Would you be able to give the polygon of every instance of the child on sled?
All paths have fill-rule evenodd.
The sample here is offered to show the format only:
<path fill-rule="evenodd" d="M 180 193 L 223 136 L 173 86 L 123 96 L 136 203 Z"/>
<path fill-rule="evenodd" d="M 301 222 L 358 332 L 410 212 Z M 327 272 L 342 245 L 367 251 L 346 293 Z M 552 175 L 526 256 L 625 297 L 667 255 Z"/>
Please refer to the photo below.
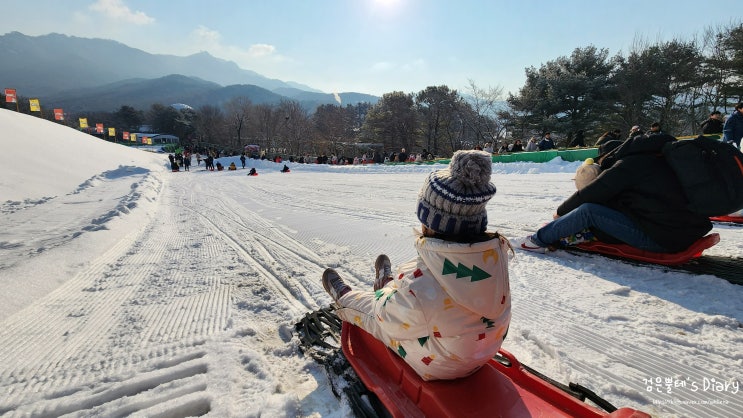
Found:
<path fill-rule="evenodd" d="M 387 255 L 380 255 L 375 262 L 376 278 L 373 290 L 355 290 L 350 288 L 334 269 L 326 269 L 321 280 L 326 290 L 340 307 L 337 312 L 343 320 L 360 327 L 391 348 L 425 380 L 453 379 L 470 375 L 491 359 L 499 350 L 508 330 L 511 316 L 511 304 L 508 273 L 508 254 L 511 244 L 496 232 L 487 231 L 487 203 L 497 190 L 490 180 L 492 169 L 491 155 L 481 151 L 458 151 L 453 156 L 448 168 L 432 172 L 427 178 L 418 196 L 417 213 L 421 226 L 414 243 L 418 254 L 416 258 L 398 267 L 394 275 Z"/>

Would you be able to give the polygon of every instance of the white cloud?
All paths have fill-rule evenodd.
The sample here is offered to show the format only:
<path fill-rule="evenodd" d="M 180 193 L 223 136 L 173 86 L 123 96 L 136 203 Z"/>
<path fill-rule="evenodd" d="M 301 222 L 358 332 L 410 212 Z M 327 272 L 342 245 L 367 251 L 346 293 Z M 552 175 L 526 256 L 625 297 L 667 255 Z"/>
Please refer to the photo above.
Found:
<path fill-rule="evenodd" d="M 248 51 L 249 55 L 255 58 L 265 57 L 269 56 L 274 55 L 276 49 L 273 45 L 263 44 L 254 44 L 249 47 Z"/>
<path fill-rule="evenodd" d="M 204 43 L 211 45 L 218 45 L 221 36 L 219 32 L 210 29 L 200 24 L 192 33 L 195 38 L 196 38 L 197 42 Z"/>
<path fill-rule="evenodd" d="M 266 59 L 268 58 L 281 60 L 283 58 L 276 54 L 276 47 L 269 44 L 256 44 L 250 45 L 247 49 L 237 46 L 224 44 L 220 33 L 205 26 L 200 25 L 190 34 L 195 47 L 196 46 L 201 50 L 206 50 L 215 55 L 238 62 L 246 60 Z"/>
<path fill-rule="evenodd" d="M 90 6 L 90 9 L 110 18 L 138 25 L 147 25 L 155 22 L 155 19 L 140 11 L 132 11 L 129 7 L 124 4 L 123 0 L 98 0 Z"/>

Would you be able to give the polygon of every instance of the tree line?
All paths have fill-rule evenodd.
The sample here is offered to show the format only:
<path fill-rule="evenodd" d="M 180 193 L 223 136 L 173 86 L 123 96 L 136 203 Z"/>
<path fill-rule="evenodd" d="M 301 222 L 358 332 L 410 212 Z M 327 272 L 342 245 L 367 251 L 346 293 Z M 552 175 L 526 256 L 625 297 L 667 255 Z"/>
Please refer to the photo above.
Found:
<path fill-rule="evenodd" d="M 535 136 L 551 131 L 559 146 L 565 147 L 579 130 L 584 131 L 588 146 L 604 132 L 618 129 L 626 133 L 633 124 L 645 127 L 658 121 L 666 132 L 679 136 L 699 133 L 699 127 L 713 109 L 728 113 L 736 103 L 743 101 L 743 23 L 731 24 L 710 29 L 691 40 L 674 39 L 664 42 L 635 41 L 629 52 L 609 56 L 608 50 L 590 46 L 576 48 L 570 56 L 561 56 L 535 67 L 525 68 L 526 82 L 518 91 L 504 96 L 502 87 L 481 88 L 473 80 L 461 93 L 444 85 L 428 87 L 416 93 L 395 91 L 383 94 L 377 103 L 361 103 L 353 105 L 321 105 L 314 109 L 305 109 L 298 102 L 286 99 L 277 104 L 253 104 L 248 97 L 235 97 L 222 106 L 206 105 L 196 109 L 178 109 L 156 103 L 144 111 L 126 105 L 114 112 L 88 112 L 80 117 L 123 131 L 136 132 L 142 124 L 150 125 L 155 132 L 175 134 L 188 145 L 213 147 L 239 153 L 245 145 L 254 144 L 269 152 L 290 155 L 348 154 L 359 150 L 359 144 L 369 144 L 384 151 L 427 152 L 437 156 L 450 156 L 455 150 Z M 29 113 L 28 101 L 19 97 L 19 110 Z M 69 115 L 64 123 L 75 127 L 78 115 Z M 2 104 L 9 108 L 17 106 L 6 102 L 2 97 Z"/>

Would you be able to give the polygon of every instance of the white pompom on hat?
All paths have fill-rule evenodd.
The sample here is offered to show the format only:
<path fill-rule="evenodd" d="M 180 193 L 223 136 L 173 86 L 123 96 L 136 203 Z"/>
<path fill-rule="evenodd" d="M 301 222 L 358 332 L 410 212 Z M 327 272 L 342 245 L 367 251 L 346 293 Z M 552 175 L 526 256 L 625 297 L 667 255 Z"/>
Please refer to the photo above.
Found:
<path fill-rule="evenodd" d="M 448 168 L 432 172 L 426 179 L 419 193 L 416 212 L 418 218 L 426 227 L 440 234 L 453 236 L 464 235 L 476 235 L 485 232 L 487 227 L 487 213 L 486 206 L 488 202 L 496 192 L 496 187 L 490 181 L 492 170 L 492 156 L 487 152 L 471 150 L 473 151 L 458 151 L 453 155 Z"/>

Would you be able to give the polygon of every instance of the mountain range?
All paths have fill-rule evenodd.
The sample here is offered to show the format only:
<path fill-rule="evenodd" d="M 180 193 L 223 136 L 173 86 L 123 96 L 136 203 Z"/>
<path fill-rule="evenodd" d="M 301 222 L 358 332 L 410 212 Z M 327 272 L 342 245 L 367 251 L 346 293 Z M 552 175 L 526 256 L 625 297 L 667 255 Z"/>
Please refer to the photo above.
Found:
<path fill-rule="evenodd" d="M 184 57 L 159 54 L 150 54 L 115 41 L 102 39 L 81 38 L 59 34 L 28 36 L 18 32 L 11 32 L 0 36 L 0 87 L 15 88 L 19 96 L 39 98 L 43 107 L 62 107 L 67 112 L 102 111 L 115 111 L 125 104 L 144 111 L 155 103 L 165 104 L 183 103 L 195 107 L 206 105 L 220 106 L 235 96 L 247 97 L 253 104 L 276 104 L 283 100 L 294 100 L 310 111 L 321 104 L 352 105 L 362 102 L 376 103 L 379 98 L 369 94 L 350 92 L 331 94 L 298 83 L 268 78 L 253 71 L 240 68 L 236 63 L 216 58 L 206 52 L 202 52 Z"/>

